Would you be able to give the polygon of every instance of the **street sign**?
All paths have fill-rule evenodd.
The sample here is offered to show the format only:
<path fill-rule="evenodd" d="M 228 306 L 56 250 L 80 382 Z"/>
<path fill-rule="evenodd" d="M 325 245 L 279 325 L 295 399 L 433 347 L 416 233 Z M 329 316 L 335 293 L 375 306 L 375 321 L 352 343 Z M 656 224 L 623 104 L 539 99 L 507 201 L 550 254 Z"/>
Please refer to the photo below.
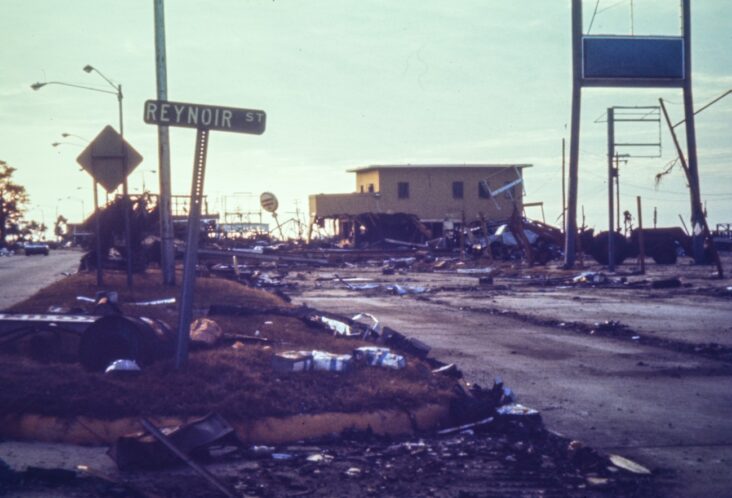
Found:
<path fill-rule="evenodd" d="M 77 162 L 98 182 L 110 193 L 117 189 L 124 182 L 126 175 L 130 174 L 143 160 L 142 156 L 113 128 L 107 125 L 77 158 Z"/>
<path fill-rule="evenodd" d="M 260 204 L 263 209 L 271 213 L 273 213 L 277 210 L 278 206 L 278 201 L 276 197 L 273 193 L 265 192 L 260 195 Z"/>
<path fill-rule="evenodd" d="M 186 103 L 154 100 L 146 100 L 144 114 L 144 121 L 149 124 L 172 126 L 253 134 L 261 134 L 265 131 L 266 121 L 266 112 L 259 110 L 245 109 Z"/>

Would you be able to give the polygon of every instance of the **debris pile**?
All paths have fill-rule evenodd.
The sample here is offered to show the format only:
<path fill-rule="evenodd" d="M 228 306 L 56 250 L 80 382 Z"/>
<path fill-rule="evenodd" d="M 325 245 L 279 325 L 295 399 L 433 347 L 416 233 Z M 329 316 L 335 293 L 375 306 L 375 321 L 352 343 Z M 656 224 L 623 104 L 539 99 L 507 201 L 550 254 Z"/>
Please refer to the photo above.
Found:
<path fill-rule="evenodd" d="M 413 409 L 427 403 L 446 403 L 453 398 L 454 379 L 431 372 L 443 364 L 426 356 L 430 348 L 383 325 L 373 316 L 339 317 L 308 308 L 290 306 L 274 296 L 222 279 L 199 279 L 195 318 L 191 328 L 191 355 L 185 371 L 173 371 L 171 326 L 178 312 L 169 299 L 153 299 L 154 295 L 170 291 L 157 282 L 158 275 L 141 275 L 138 287 L 145 288 L 147 278 L 160 289 L 134 290 L 134 298 L 128 298 L 121 274 L 111 274 L 110 290 L 93 299 L 75 300 L 80 288 L 93 287 L 93 274 L 79 274 L 62 281 L 15 308 L 36 312 L 47 310 L 51 301 L 56 310 L 67 309 L 75 314 L 7 314 L 9 329 L 0 331 L 4 368 L 0 373 L 0 406 L 4 415 L 18 415 L 18 411 L 64 417 L 79 416 L 109 418 L 168 415 L 191 416 L 214 411 L 227 417 L 289 416 L 333 410 L 349 412 L 387 408 Z M 282 372 L 300 369 L 302 373 L 294 377 Z M 144 310 L 145 319 L 135 313 Z"/>
<path fill-rule="evenodd" d="M 182 431 L 190 431 L 197 423 L 167 435 L 186 454 L 187 465 L 197 465 L 200 470 L 186 473 L 170 465 L 183 465 L 184 460 L 168 451 L 152 437 L 126 441 L 134 451 L 127 451 L 126 470 L 120 477 L 103 476 L 86 466 L 76 470 L 30 468 L 14 472 L 0 461 L 0 481 L 7 490 L 37 491 L 52 490 L 56 495 L 71 489 L 79 498 L 109 496 L 229 496 L 440 496 L 450 497 L 515 496 L 559 496 L 568 498 L 592 496 L 657 497 L 651 472 L 643 466 L 617 455 L 604 456 L 576 441 L 567 439 L 542 430 L 530 412 L 528 415 L 499 415 L 489 421 L 439 434 L 423 434 L 416 438 L 386 438 L 363 432 L 349 432 L 341 435 L 278 446 L 239 444 L 227 431 L 225 422 L 215 424 L 214 430 L 181 437 Z M 203 464 L 216 464 L 215 473 L 204 479 Z M 158 472 L 134 472 L 141 464 Z M 118 464 L 122 444 L 116 444 Z"/>

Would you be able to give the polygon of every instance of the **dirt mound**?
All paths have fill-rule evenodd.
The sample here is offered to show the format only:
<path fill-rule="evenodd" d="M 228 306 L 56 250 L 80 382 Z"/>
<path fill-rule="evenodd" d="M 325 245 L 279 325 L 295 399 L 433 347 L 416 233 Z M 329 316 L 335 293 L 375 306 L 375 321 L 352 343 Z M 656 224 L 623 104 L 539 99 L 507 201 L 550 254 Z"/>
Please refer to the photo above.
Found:
<path fill-rule="evenodd" d="M 407 357 L 407 367 L 399 370 L 375 367 L 358 362 L 345 372 L 314 371 L 284 374 L 275 372 L 271 364 L 275 353 L 288 350 L 322 350 L 334 353 L 350 353 L 354 348 L 371 344 L 357 339 L 338 337 L 306 320 L 280 314 L 274 311 L 295 309 L 276 296 L 223 279 L 198 278 L 193 313 L 202 317 L 211 304 L 239 305 L 264 312 L 247 316 L 213 316 L 223 330 L 225 339 L 215 348 L 192 350 L 186 368 L 176 371 L 172 359 L 157 362 L 134 374 L 122 377 L 87 372 L 77 363 L 70 363 L 68 354 L 62 358 L 46 354 L 42 362 L 19 353 L 29 349 L 19 346 L 0 355 L 0 414 L 30 413 L 63 417 L 83 416 L 107 419 L 126 417 L 164 415 L 192 416 L 215 412 L 239 419 L 317 413 L 326 411 L 349 412 L 384 409 L 411 409 L 430 403 L 445 403 L 454 396 L 455 381 L 432 373 L 429 365 L 415 357 Z M 178 295 L 179 289 L 161 285 L 159 274 L 150 273 L 136 278 L 134 289 L 126 290 L 124 274 L 107 274 L 105 290 L 118 292 L 120 307 L 124 313 L 160 319 L 174 326 L 177 313 L 176 304 L 152 305 L 132 304 Z M 9 311 L 35 313 L 47 312 L 50 306 L 67 309 L 84 308 L 90 312 L 92 304 L 77 301 L 76 296 L 94 296 L 97 290 L 92 274 L 79 274 L 52 285 Z M 58 351 L 74 349 L 67 344 L 79 339 L 70 334 Z M 236 342 L 241 335 L 260 339 L 249 343 Z"/>

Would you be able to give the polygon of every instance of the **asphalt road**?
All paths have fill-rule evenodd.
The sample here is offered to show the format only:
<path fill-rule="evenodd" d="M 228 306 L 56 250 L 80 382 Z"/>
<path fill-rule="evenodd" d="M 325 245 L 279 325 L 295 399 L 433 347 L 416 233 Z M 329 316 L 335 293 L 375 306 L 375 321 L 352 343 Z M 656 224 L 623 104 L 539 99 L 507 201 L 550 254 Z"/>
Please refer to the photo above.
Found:
<path fill-rule="evenodd" d="M 518 394 L 519 401 L 540 410 L 549 429 L 609 453 L 619 453 L 655 470 L 664 489 L 671 497 L 732 496 L 732 363 L 669 347 L 646 346 L 630 338 L 620 339 L 533 323 L 529 320 L 494 312 L 511 306 L 529 316 L 550 317 L 552 304 L 556 305 L 555 315 L 566 316 L 568 307 L 574 306 L 574 320 L 614 319 L 619 316 L 651 335 L 665 333 L 675 340 L 679 327 L 686 327 L 686 341 L 701 344 L 710 342 L 722 332 L 728 332 L 732 315 L 729 300 L 677 293 L 652 298 L 648 291 L 609 295 L 587 289 L 545 288 L 513 290 L 509 284 L 495 291 L 461 292 L 464 276 L 407 274 L 405 285 L 430 285 L 439 280 L 445 289 L 419 298 L 360 293 L 344 289 L 342 283 L 329 281 L 329 271 L 309 275 L 294 302 L 345 315 L 366 312 L 377 316 L 383 324 L 431 344 L 433 356 L 447 362 L 456 362 L 471 381 L 489 387 L 497 375 Z M 383 280 L 378 270 L 342 270 L 339 275 Z M 655 313 L 658 299 L 671 304 L 677 312 L 671 315 Z M 650 330 L 648 315 L 655 314 L 655 328 Z"/>
<path fill-rule="evenodd" d="M 81 255 L 80 251 L 63 249 L 65 250 L 52 250 L 48 256 L 38 255 L 26 256 L 21 254 L 5 257 L 0 257 L 0 310 L 4 310 L 16 303 L 23 300 L 67 274 L 76 272 Z"/>

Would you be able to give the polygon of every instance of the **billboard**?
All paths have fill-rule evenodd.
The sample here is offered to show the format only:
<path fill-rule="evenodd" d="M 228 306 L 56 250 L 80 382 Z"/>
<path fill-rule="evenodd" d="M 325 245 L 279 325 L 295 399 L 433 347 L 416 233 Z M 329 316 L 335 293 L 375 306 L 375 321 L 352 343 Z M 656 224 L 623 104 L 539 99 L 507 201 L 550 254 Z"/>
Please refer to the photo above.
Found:
<path fill-rule="evenodd" d="M 585 81 L 602 80 L 612 86 L 612 81 L 677 81 L 680 85 L 684 79 L 684 45 L 682 37 L 611 36 L 592 35 L 582 37 L 582 77 Z"/>

